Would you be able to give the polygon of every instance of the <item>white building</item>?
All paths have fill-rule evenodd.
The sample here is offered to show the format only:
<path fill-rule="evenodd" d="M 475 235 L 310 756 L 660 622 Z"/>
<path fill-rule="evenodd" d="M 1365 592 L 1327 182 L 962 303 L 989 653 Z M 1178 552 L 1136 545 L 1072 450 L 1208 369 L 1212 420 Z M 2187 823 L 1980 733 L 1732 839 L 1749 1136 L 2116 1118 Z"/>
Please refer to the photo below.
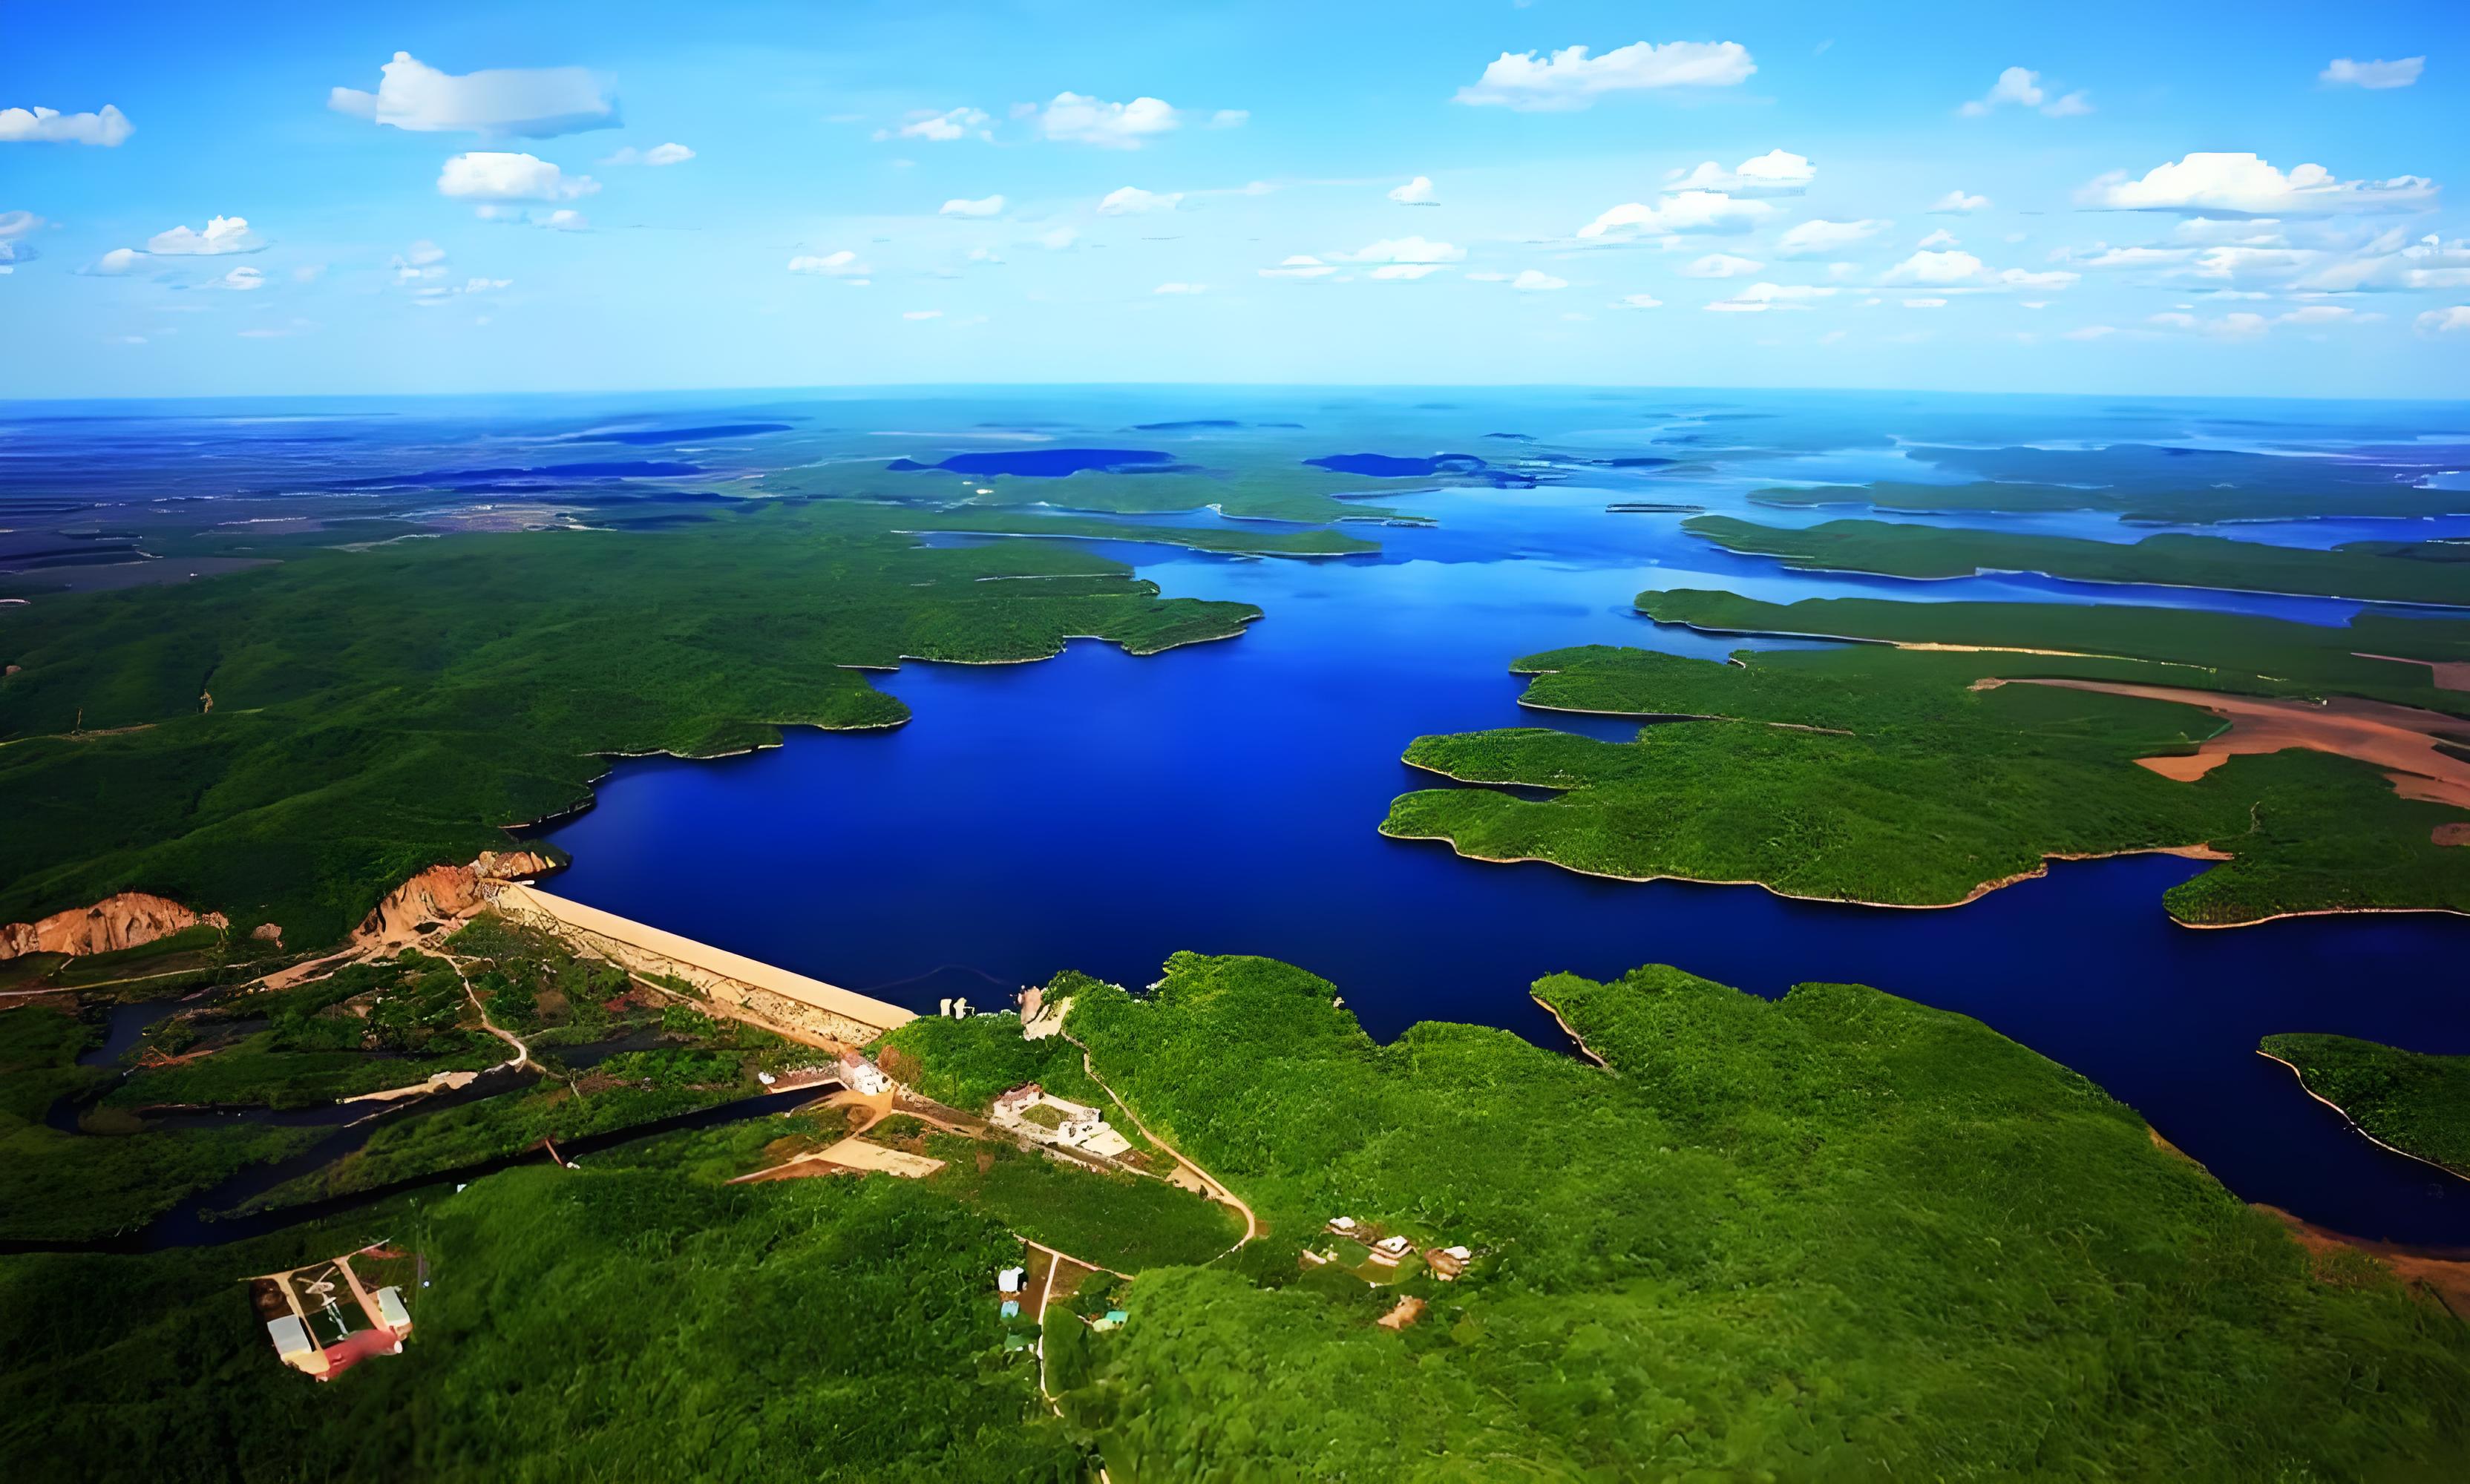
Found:
<path fill-rule="evenodd" d="M 854 1053 L 846 1053 L 839 1059 L 839 1073 L 845 1085 L 862 1096 L 875 1096 L 889 1091 L 894 1085 L 891 1078 L 870 1060 Z"/>

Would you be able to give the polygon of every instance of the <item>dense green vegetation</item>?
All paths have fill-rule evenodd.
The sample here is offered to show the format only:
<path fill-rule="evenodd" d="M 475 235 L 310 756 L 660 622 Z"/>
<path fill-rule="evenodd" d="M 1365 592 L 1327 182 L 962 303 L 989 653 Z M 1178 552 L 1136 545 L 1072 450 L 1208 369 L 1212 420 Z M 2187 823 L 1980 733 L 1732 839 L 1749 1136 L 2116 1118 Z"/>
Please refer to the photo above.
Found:
<path fill-rule="evenodd" d="M 781 726 L 873 727 L 898 724 L 907 712 L 851 667 L 896 667 L 905 657 L 980 662 L 1050 657 L 1072 636 L 1097 636 L 1141 654 L 1237 634 L 1258 612 L 1241 604 L 1161 598 L 1155 586 L 1066 543 L 1024 542 L 930 550 L 890 531 L 899 513 L 868 504 L 774 505 L 673 533 L 548 531 L 409 540 L 361 551 L 324 550 L 215 581 L 44 600 L 0 616 L 0 658 L 20 667 L 0 687 L 0 912 L 6 921 L 138 888 L 228 915 L 239 931 L 271 919 L 294 948 L 327 942 L 350 928 L 387 888 L 423 867 L 504 845 L 501 827 L 575 807 L 611 753 L 719 754 L 775 742 Z"/>
<path fill-rule="evenodd" d="M 1125 542 L 1168 545 L 1224 554 L 1302 557 L 1325 557 L 1373 554 L 1381 549 L 1377 542 L 1325 528 L 1284 530 L 1247 528 L 1240 524 L 1220 527 L 1138 525 L 1085 516 L 1038 511 L 965 507 L 903 520 L 903 528 L 967 534 Z"/>
<path fill-rule="evenodd" d="M 1081 1457 L 1037 1397 L 1033 1359 L 1003 1355 L 991 1274 L 1021 1252 L 996 1223 L 910 1180 L 811 1180 L 727 1188 L 657 1167 L 618 1171 L 528 1169 L 247 1244 L 131 1258 L 52 1256 L 0 1258 L 0 1475 L 33 1484 L 142 1476 L 167 1484 L 212 1480 L 827 1479 L 1075 1480 Z M 382 1240 L 426 1257 L 431 1285 L 409 1297 L 417 1329 L 403 1355 L 376 1357 L 327 1386 L 280 1366 L 238 1280 Z"/>
<path fill-rule="evenodd" d="M 1886 481 L 1861 486 L 1839 485 L 1768 488 L 1753 493 L 1752 501 L 1778 506 L 1854 504 L 1909 513 L 2094 511 L 2114 514 L 2127 522 L 2144 523 L 2210 523 L 2235 521 L 2299 520 L 2332 515 L 2421 518 L 2460 513 L 2470 508 L 2470 495 L 2401 484 L 2295 484 L 2280 487 L 2246 479 L 2229 488 L 2151 482 L 2061 484 L 2017 477 L 1959 484 L 1924 484 Z"/>
<path fill-rule="evenodd" d="M 247 1165 L 291 1153 L 316 1137 L 316 1131 L 244 1125 L 152 1131 L 129 1123 L 103 1123 L 104 1132 L 73 1132 L 48 1125 L 46 1114 L 60 1098 L 84 1098 L 117 1075 L 113 1068 L 77 1066 L 77 1055 L 100 1041 L 99 1025 L 80 1019 L 72 1008 L 54 1002 L 0 1010 L 0 1240 L 74 1241 L 105 1237 L 137 1226 Z"/>
<path fill-rule="evenodd" d="M 1153 997 L 1084 991 L 1069 1025 L 1146 1124 L 1246 1194 L 1270 1226 L 1239 1263 L 1144 1275 L 1128 1295 L 1132 1323 L 1065 1356 L 1066 1407 L 1119 1477 L 1531 1477 L 2335 1478 L 2458 1469 L 2470 1445 L 2470 1332 L 2359 1258 L 2319 1264 L 2191 1164 L 2156 1148 L 2142 1122 L 2086 1081 L 1969 1021 L 1856 986 L 1806 985 L 1774 1005 L 1664 968 L 1607 985 L 1556 976 L 1537 991 L 1607 1061 L 1609 1074 L 1482 1028 L 1428 1024 L 1379 1046 L 1310 974 L 1266 961 L 1185 956 Z M 1296 1246 L 1337 1212 L 1479 1248 L 1480 1272 L 1455 1285 L 1410 1280 L 1434 1309 L 1400 1334 L 1371 1325 L 1396 1294 L 1295 1266 Z"/>
<path fill-rule="evenodd" d="M 2138 606 L 1899 601 L 1861 598 L 1811 599 L 1778 605 L 1721 591 L 1678 590 L 1639 593 L 1638 609 L 1655 619 L 1718 634 L 1817 636 L 1907 644 L 1940 644 L 2064 652 L 1995 655 L 1996 673 L 2009 676 L 2063 675 L 2306 698 L 2344 693 L 2470 717 L 2470 692 L 2438 687 L 2426 662 L 2470 661 L 2470 621 L 2359 614 L 2345 626 L 2324 626 L 2232 614 Z M 2086 663 L 2086 656 L 2142 661 L 2105 669 Z"/>
<path fill-rule="evenodd" d="M 1628 744 L 1533 728 L 1416 738 L 1405 760 L 1459 780 L 1557 790 L 1545 801 L 1482 787 L 1426 790 L 1396 799 L 1382 828 L 1396 838 L 1447 839 L 1462 853 L 1494 861 L 1538 859 L 1608 876 L 1760 883 L 1785 894 L 1897 905 L 1947 905 L 2040 868 L 2043 858 L 2210 846 L 2236 858 L 2169 891 L 2164 903 L 2181 921 L 2223 926 L 2293 911 L 2410 907 L 2470 910 L 2470 851 L 2435 844 L 2434 830 L 2460 811 L 2402 799 L 2372 766 L 2311 752 L 2234 758 L 2190 784 L 2132 765 L 2136 757 L 2184 752 L 2219 728 L 2209 713 L 2167 702 L 2034 685 L 1975 686 L 1981 676 L 2072 674 L 2123 680 L 2151 667 L 2106 660 L 1897 650 L 1876 646 L 1742 653 L 1726 664 L 1646 651 L 1591 646 L 1523 658 L 1512 668 L 1531 676 L 1527 704 L 1552 708 L 1686 718 L 1645 728 Z"/>
<path fill-rule="evenodd" d="M 2206 536 L 2160 534 L 2129 544 L 2054 536 L 1947 528 L 1862 520 L 1837 520 L 1804 528 L 1772 527 L 1726 516 L 1703 515 L 1685 521 L 1682 528 L 1735 552 L 1779 557 L 1787 568 L 1809 570 L 1846 570 L 1919 579 L 1969 576 L 1981 571 L 2030 571 L 2071 580 L 2331 595 L 2366 600 L 2453 605 L 2470 604 L 2470 542 L 2353 542 L 2322 551 Z"/>
<path fill-rule="evenodd" d="M 1317 523 L 1369 518 L 1420 523 L 1425 518 L 1376 503 L 1378 496 L 1426 490 L 1454 481 L 1448 477 L 1385 479 L 1328 472 L 1300 462 L 1305 452 L 1327 452 L 1309 442 L 1297 442 L 1287 455 L 1235 442 L 1191 451 L 1189 457 L 1223 459 L 1227 468 L 1188 467 L 1141 474 L 1090 470 L 1061 477 L 983 476 L 870 469 L 846 463 L 768 473 L 761 481 L 767 490 L 781 494 L 892 501 L 935 510 L 958 509 L 975 521 L 979 512 L 1032 507 L 1132 515 L 1188 512 L 1215 506 L 1231 518 Z"/>
<path fill-rule="evenodd" d="M 2339 1107 L 2360 1128 L 2385 1144 L 2470 1178 L 2470 1055 L 2427 1055 L 2345 1036 L 2316 1033 L 2282 1033 L 2264 1037 L 2260 1050 L 2293 1067 L 2308 1090 Z"/>
<path fill-rule="evenodd" d="M 920 1017 L 888 1033 L 875 1049 L 886 1070 L 926 1097 L 964 1110 L 983 1112 L 998 1094 L 1034 1081 L 1058 1096 L 1104 1107 L 1111 1101 L 1084 1072 L 1080 1048 L 1060 1035 L 1034 1041 L 1022 1038 L 1019 1019 L 1010 1013 L 959 1019 Z M 1068 973 L 1056 982 L 1069 994 L 1084 977 Z"/>
<path fill-rule="evenodd" d="M 923 1151 L 946 1163 L 927 1183 L 981 1210 L 1017 1233 L 1089 1263 L 1125 1272 L 1208 1262 L 1228 1250 L 1242 1235 L 1242 1222 L 1224 1208 L 1163 1180 L 1090 1171 L 1007 1144 L 980 1143 L 945 1133 L 927 1137 Z"/>

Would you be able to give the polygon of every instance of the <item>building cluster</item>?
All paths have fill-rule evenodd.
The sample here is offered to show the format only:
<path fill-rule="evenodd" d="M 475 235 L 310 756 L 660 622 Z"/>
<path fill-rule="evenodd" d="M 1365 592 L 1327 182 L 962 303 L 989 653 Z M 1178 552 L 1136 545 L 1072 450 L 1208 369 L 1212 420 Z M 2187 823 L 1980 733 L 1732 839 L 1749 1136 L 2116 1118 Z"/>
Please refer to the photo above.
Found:
<path fill-rule="evenodd" d="M 1130 1142 L 1108 1125 L 1099 1109 L 1047 1093 L 1036 1082 L 1008 1090 L 994 1101 L 990 1119 L 995 1125 L 1038 1143 L 1066 1148 L 1106 1159 L 1115 1159 L 1131 1150 Z"/>
<path fill-rule="evenodd" d="M 1393 1270 L 1415 1250 L 1411 1239 L 1399 1233 L 1376 1237 L 1379 1227 L 1365 1227 L 1351 1217 L 1342 1215 L 1332 1217 L 1325 1228 L 1329 1234 L 1364 1243 L 1367 1251 L 1366 1264 L 1375 1268 Z M 1475 1257 L 1472 1249 L 1464 1244 L 1428 1247 L 1420 1254 L 1427 1268 L 1437 1280 L 1452 1281 L 1463 1274 Z M 1330 1256 L 1308 1252 L 1304 1256 L 1320 1264 L 1331 1261 Z"/>

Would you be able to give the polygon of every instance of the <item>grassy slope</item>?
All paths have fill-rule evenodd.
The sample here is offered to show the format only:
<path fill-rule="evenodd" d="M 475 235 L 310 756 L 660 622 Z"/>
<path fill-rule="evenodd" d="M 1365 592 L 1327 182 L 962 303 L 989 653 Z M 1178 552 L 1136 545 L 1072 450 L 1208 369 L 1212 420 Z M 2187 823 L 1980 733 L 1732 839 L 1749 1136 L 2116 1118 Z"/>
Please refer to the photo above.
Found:
<path fill-rule="evenodd" d="M 1304 557 L 1350 556 L 1378 553 L 1380 543 L 1330 529 L 1270 530 L 1234 525 L 1223 527 L 1187 527 L 1131 524 L 1090 517 L 1034 511 L 967 507 L 903 519 L 903 529 L 974 534 L 1170 545 L 1221 554 Z"/>
<path fill-rule="evenodd" d="M 2137 668 L 2114 662 L 1875 649 L 1746 653 L 1732 664 L 1596 645 L 1526 658 L 1513 667 L 1532 675 L 1527 701 L 1559 708 L 1722 718 L 1646 727 L 1633 743 L 1610 743 L 1541 728 L 1416 738 L 1406 760 L 1462 780 L 1561 789 L 1555 799 L 1535 802 L 1487 789 L 1433 789 L 1400 797 L 1382 826 L 1394 837 L 1449 839 L 1461 852 L 1489 859 L 1541 859 L 1603 875 L 1761 883 L 1792 895 L 1901 905 L 1946 905 L 2039 866 L 2042 858 L 2211 845 L 2237 859 L 2170 892 L 2164 902 L 2181 920 L 2220 926 L 2295 910 L 2470 906 L 2470 851 L 2433 844 L 2432 831 L 2460 811 L 2399 799 L 2372 767 L 2304 752 L 2235 759 L 2188 784 L 2132 766 L 2134 757 L 2186 751 L 2219 728 L 2210 715 L 2171 703 L 2035 686 L 1971 689 L 1973 680 L 2016 669 L 2121 678 Z"/>
<path fill-rule="evenodd" d="M 2062 537 L 1946 528 L 1844 519 L 1799 529 L 1773 527 L 1724 516 L 1698 516 L 1683 522 L 1684 529 L 1733 551 L 1778 557 L 1788 569 L 1858 571 L 1911 578 L 1949 578 L 1985 570 L 2039 572 L 2073 580 L 2331 595 L 2365 600 L 2470 605 L 2470 545 L 2457 543 L 2357 542 L 2319 551 L 2213 537 L 2163 534 L 2126 544 Z"/>
<path fill-rule="evenodd" d="M 2385 1143 L 2470 1178 L 2470 1056 L 2425 1055 L 2345 1036 L 2313 1033 L 2283 1033 L 2265 1037 L 2260 1049 L 2295 1068 L 2308 1090 L 2340 1107 L 2357 1126 Z"/>
<path fill-rule="evenodd" d="M 2470 511 L 2470 495 L 2390 484 L 2273 488 L 2244 482 L 2234 488 L 2115 486 L 2039 483 L 2021 476 L 1953 485 L 1883 481 L 1876 484 L 1766 488 L 1752 494 L 1753 502 L 1778 506 L 1860 504 L 1890 511 L 2022 513 L 2082 510 L 2113 513 L 2130 522 L 2151 523 L 2200 523 L 2328 516 L 2424 518 Z"/>
<path fill-rule="evenodd" d="M 1131 1289 L 1132 1323 L 1075 1362 L 1095 1379 L 1068 1399 L 1118 1476 L 1405 1477 L 2343 1477 L 2399 1459 L 2457 1467 L 2464 1457 L 2470 1332 L 2355 1264 L 2312 1273 L 2308 1255 L 2193 1166 L 2156 1149 L 2141 1121 L 2086 1081 L 1971 1022 L 1856 986 L 1807 985 L 1774 1005 L 1664 968 L 1607 985 L 1555 977 L 1538 990 L 1614 1068 L 1609 1074 L 1477 1027 L 1421 1025 L 1386 1048 L 1368 1039 L 1318 979 L 1269 961 L 1178 956 L 1154 998 L 1084 992 L 1071 1025 L 1146 1123 L 1246 1194 L 1271 1227 L 1240 1264 L 1148 1275 Z M 1294 1271 L 1294 1245 L 1339 1211 L 1480 1249 L 1477 1272 L 1455 1287 L 1413 1281 L 1436 1308 L 1401 1335 L 1371 1327 L 1388 1298 Z"/>
<path fill-rule="evenodd" d="M 1118 565 L 1059 544 L 1023 542 L 972 550 L 927 550 L 887 531 L 897 515 L 875 507 L 775 508 L 670 534 L 549 532 L 408 541 L 361 554 L 328 551 L 217 581 L 42 602 L 0 619 L 0 652 L 24 670 L 0 684 L 0 810 L 17 824 L 0 835 L 0 919 L 28 916 L 132 888 L 227 913 L 237 928 L 273 919 L 294 948 L 330 940 L 349 929 L 385 889 L 424 866 L 504 844 L 500 827 L 574 807 L 612 753 L 719 754 L 775 741 L 781 725 L 863 727 L 897 724 L 907 712 L 849 666 L 894 667 L 905 657 L 979 661 L 1046 658 L 1071 636 L 1096 635 L 1142 654 L 1239 633 L 1255 609 L 1165 597 Z"/>
<path fill-rule="evenodd" d="M 1037 506 L 1124 514 L 1179 513 L 1216 505 L 1228 517 L 1322 523 L 1343 520 L 1378 519 L 1421 522 L 1424 518 L 1370 502 L 1381 495 L 1412 493 L 1451 482 L 1449 478 L 1378 479 L 1281 463 L 1247 449 L 1223 447 L 1200 451 L 1177 450 L 1179 456 L 1223 458 L 1226 470 L 1135 474 L 1085 471 L 1062 477 L 978 476 L 920 471 L 893 471 L 843 464 L 768 474 L 762 481 L 767 491 L 897 502 L 972 511 Z"/>

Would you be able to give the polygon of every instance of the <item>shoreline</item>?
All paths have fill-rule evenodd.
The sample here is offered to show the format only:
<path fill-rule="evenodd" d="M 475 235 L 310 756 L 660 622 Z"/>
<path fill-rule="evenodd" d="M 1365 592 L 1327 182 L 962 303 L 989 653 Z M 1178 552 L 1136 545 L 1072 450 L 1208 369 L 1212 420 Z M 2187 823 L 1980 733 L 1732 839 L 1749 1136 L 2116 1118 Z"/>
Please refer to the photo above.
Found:
<path fill-rule="evenodd" d="M 2308 1085 L 2305 1075 L 2299 1067 L 2258 1047 L 2255 1054 L 2289 1069 L 2306 1095 L 2322 1105 L 2335 1111 L 2349 1128 L 2380 1148 L 2436 1170 L 2456 1178 L 2470 1181 L 2470 1174 L 2387 1143 L 2366 1130 L 2342 1107 Z"/>
<path fill-rule="evenodd" d="M 1530 988 L 1528 997 L 1549 1014 L 1582 1057 L 1614 1076 L 1619 1075 L 1600 1055 L 1594 1051 L 1568 1024 L 1556 1007 Z"/>

